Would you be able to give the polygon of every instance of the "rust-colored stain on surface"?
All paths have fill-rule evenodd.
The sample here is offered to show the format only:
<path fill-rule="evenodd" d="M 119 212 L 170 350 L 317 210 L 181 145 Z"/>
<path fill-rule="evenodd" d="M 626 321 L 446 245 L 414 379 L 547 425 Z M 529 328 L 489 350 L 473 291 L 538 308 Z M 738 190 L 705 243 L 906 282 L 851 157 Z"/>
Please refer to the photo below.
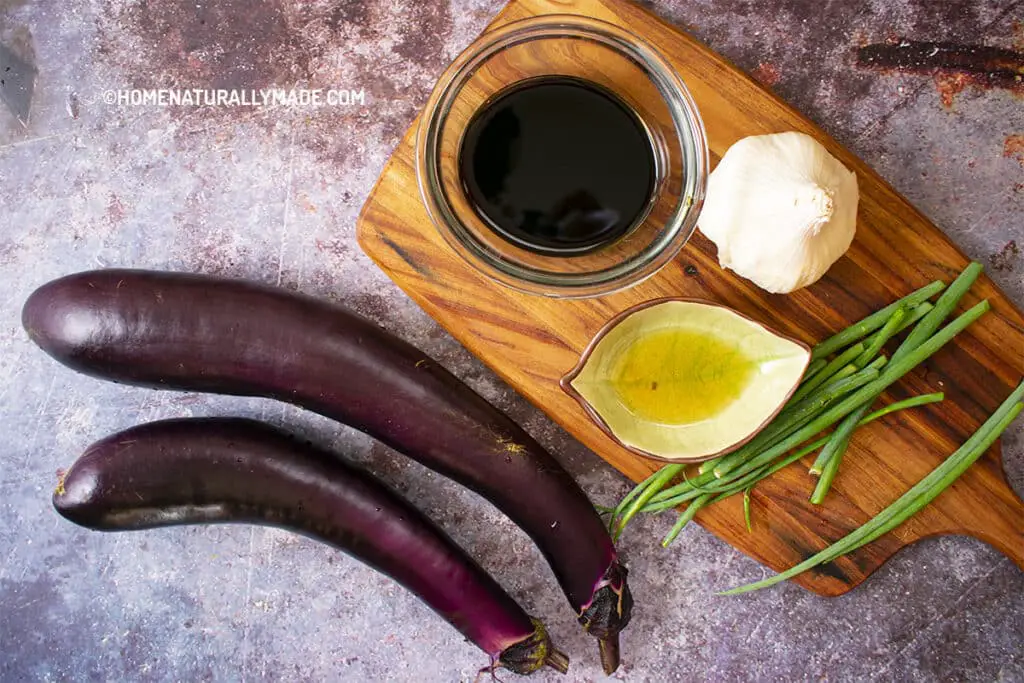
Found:
<path fill-rule="evenodd" d="M 107 210 L 107 217 L 112 224 L 120 224 L 124 219 L 126 214 L 126 210 L 124 205 L 116 194 L 110 192 Z"/>
<path fill-rule="evenodd" d="M 886 71 L 895 71 L 917 73 L 933 76 L 943 104 L 947 108 L 952 106 L 954 97 L 970 85 L 983 88 L 1001 88 L 1024 96 L 1024 53 L 1007 49 L 982 45 L 964 45 L 946 42 L 914 41 L 903 38 L 890 42 L 865 45 L 857 48 L 856 61 L 858 66 Z"/>
<path fill-rule="evenodd" d="M 760 62 L 754 70 L 752 74 L 754 78 L 764 85 L 769 87 L 773 86 L 779 81 L 781 76 L 776 66 L 769 62 Z"/>
<path fill-rule="evenodd" d="M 1004 143 L 1003 156 L 1012 159 L 1016 159 L 1021 166 L 1024 167 L 1024 134 L 1014 134 L 1006 137 Z"/>
<path fill-rule="evenodd" d="M 969 85 L 973 83 L 970 75 L 963 73 L 940 73 L 935 75 L 936 90 L 939 94 L 942 105 L 947 109 L 952 107 L 954 102 L 955 96 L 961 93 Z"/>
<path fill-rule="evenodd" d="M 1021 251 L 1017 244 L 1016 240 L 1011 240 L 1005 244 L 999 252 L 995 253 L 990 256 L 990 262 L 994 270 L 1002 272 L 1012 272 L 1020 258 Z"/>

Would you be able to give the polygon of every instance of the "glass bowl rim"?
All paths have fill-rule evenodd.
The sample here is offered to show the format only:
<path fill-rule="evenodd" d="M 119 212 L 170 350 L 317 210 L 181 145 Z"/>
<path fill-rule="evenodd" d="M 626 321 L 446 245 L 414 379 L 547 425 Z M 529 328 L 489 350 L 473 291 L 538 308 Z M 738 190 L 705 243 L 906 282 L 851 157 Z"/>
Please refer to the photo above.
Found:
<path fill-rule="evenodd" d="M 551 14 L 514 21 L 484 32 L 457 57 L 439 79 L 426 104 L 417 127 L 415 143 L 415 170 L 419 192 L 428 216 L 447 244 L 469 265 L 488 278 L 521 292 L 559 298 L 582 298 L 606 295 L 630 287 L 653 275 L 676 256 L 695 231 L 706 188 L 709 155 L 703 122 L 690 92 L 671 64 L 647 41 L 625 29 L 602 20 L 571 14 Z M 559 273 L 529 268 L 492 255 L 475 239 L 451 206 L 441 182 L 440 157 L 442 127 L 463 85 L 485 61 L 502 51 L 533 40 L 563 38 L 589 39 L 615 51 L 637 64 L 653 82 L 670 112 L 685 172 L 680 200 L 662 228 L 657 239 L 640 252 L 641 259 L 633 258 L 601 271 Z"/>

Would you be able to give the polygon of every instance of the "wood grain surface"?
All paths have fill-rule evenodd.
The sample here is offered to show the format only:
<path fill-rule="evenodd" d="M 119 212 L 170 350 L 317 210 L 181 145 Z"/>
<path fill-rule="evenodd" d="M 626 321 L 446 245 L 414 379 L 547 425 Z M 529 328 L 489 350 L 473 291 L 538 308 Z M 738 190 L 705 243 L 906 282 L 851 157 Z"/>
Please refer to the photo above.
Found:
<path fill-rule="evenodd" d="M 643 36 L 674 64 L 699 106 L 707 131 L 712 167 L 731 144 L 744 136 L 794 130 L 812 135 L 857 175 L 861 194 L 857 236 L 849 252 L 816 285 L 786 296 L 767 294 L 718 266 L 714 245 L 697 233 L 677 258 L 654 277 L 626 291 L 601 298 L 574 301 L 547 299 L 511 291 L 477 274 L 448 247 L 432 225 L 421 202 L 414 169 L 415 121 L 390 159 L 361 213 L 357 230 L 361 247 L 404 291 L 504 379 L 586 445 L 633 480 L 641 480 L 660 466 L 616 446 L 557 385 L 598 329 L 613 315 L 639 302 L 668 295 L 702 298 L 728 305 L 784 333 L 813 343 L 934 279 L 952 280 L 968 261 L 943 233 L 860 160 L 797 112 L 705 46 L 637 6 L 621 0 L 511 0 L 491 26 L 550 12 L 582 14 L 613 22 Z M 825 506 L 813 506 L 807 501 L 815 482 L 807 473 L 810 458 L 771 477 L 755 489 L 752 502 L 753 532 L 746 531 L 738 495 L 700 512 L 695 519 L 706 529 L 775 570 L 785 569 L 851 531 L 898 497 L 945 458 L 990 414 L 1024 375 L 1024 316 L 984 275 L 962 302 L 961 310 L 987 297 L 993 310 L 928 361 L 891 388 L 884 402 L 941 389 L 947 396 L 943 403 L 890 416 L 857 431 Z M 854 553 L 796 579 L 799 584 L 822 595 L 837 595 L 855 587 L 902 546 L 935 534 L 969 534 L 993 545 L 1024 568 L 1024 505 L 1005 481 L 997 445 L 936 501 L 891 534 Z"/>

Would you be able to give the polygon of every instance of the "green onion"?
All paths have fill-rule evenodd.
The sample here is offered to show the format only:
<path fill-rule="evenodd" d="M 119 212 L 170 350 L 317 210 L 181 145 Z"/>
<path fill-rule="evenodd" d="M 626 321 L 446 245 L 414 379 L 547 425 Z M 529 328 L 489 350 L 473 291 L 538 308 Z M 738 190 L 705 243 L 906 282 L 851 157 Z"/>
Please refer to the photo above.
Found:
<path fill-rule="evenodd" d="M 820 479 L 810 500 L 816 504 L 826 495 L 836 474 L 844 452 L 854 431 L 871 406 L 870 400 L 841 421 L 837 429 L 808 472 L 813 475 L 818 475 L 828 471 L 827 467 L 828 463 L 835 461 L 830 472 Z M 867 368 L 879 368 L 887 363 L 885 356 L 880 356 L 867 366 Z M 884 337 L 885 328 L 878 335 Z M 864 362 L 861 358 L 857 362 Z"/>
<path fill-rule="evenodd" d="M 882 370 L 889 363 L 889 359 L 883 354 L 874 359 L 871 363 L 867 365 L 864 369 L 875 369 Z"/>
<path fill-rule="evenodd" d="M 850 414 L 831 437 L 819 456 L 815 463 L 817 465 L 820 460 L 823 464 L 820 470 L 820 477 L 810 498 L 811 503 L 817 505 L 822 504 L 831 486 L 852 437 L 853 432 L 863 413 L 869 409 L 870 402 Z M 848 424 L 854 425 L 853 429 L 843 429 Z"/>
<path fill-rule="evenodd" d="M 824 358 L 819 358 L 810 362 L 805 370 L 803 377 L 801 381 L 801 385 L 811 378 L 820 370 L 826 366 L 828 361 Z"/>
<path fill-rule="evenodd" d="M 866 349 L 863 354 L 855 360 L 855 364 L 861 364 L 878 352 L 890 338 L 914 324 L 930 312 L 933 308 L 932 304 L 925 302 L 919 304 L 911 309 L 910 315 L 903 316 L 894 323 L 892 316 L 879 333 L 874 337 L 871 345 L 875 347 L 871 354 Z M 844 449 L 849 442 L 849 438 L 844 445 L 840 442 L 836 436 L 837 440 L 834 446 L 823 451 L 808 472 L 815 476 L 821 475 L 827 462 L 833 458 L 842 445 Z M 866 405 L 849 416 L 840 426 L 839 431 L 844 431 L 843 426 L 848 424 L 859 425 L 870 405 Z M 821 498 L 827 491 L 827 486 L 819 483 L 819 487 L 824 486 Z M 896 329 L 887 329 L 892 322 Z M 897 312 L 906 309 L 898 308 Z M 834 468 L 839 468 L 837 463 Z"/>
<path fill-rule="evenodd" d="M 649 504 L 656 503 L 681 493 L 686 492 L 700 492 L 706 486 L 716 482 L 716 478 L 712 472 L 708 472 L 700 475 L 694 479 L 682 482 L 659 492 L 650 499 Z"/>
<path fill-rule="evenodd" d="M 938 402 L 944 400 L 944 394 L 940 392 L 915 397 L 894 403 L 870 414 L 855 424 L 858 428 L 892 412 L 922 405 Z M 799 451 L 801 457 L 830 442 L 834 435 L 828 435 L 817 440 Z M 820 474 L 820 467 L 824 464 L 819 455 L 811 469 L 811 473 Z"/>
<path fill-rule="evenodd" d="M 808 474 L 814 476 L 821 476 L 827 464 L 831 459 L 835 452 L 833 448 L 828 448 L 827 446 L 831 444 L 839 429 L 844 426 L 849 418 L 859 413 L 867 407 L 870 407 L 870 403 L 859 408 L 841 422 L 839 427 L 836 431 L 824 438 L 826 447 L 819 454 L 809 469 Z"/>
<path fill-rule="evenodd" d="M 649 482 L 625 509 L 622 514 L 612 533 L 613 540 L 617 540 L 628 523 L 643 506 L 676 475 L 684 469 L 685 465 L 670 465 L 664 467 L 649 478 Z M 614 516 L 611 523 L 615 523 Z"/>
<path fill-rule="evenodd" d="M 719 456 L 719 457 L 706 461 L 700 464 L 698 468 L 698 474 L 702 475 L 713 470 L 714 466 L 719 462 L 720 462 L 723 456 Z"/>
<path fill-rule="evenodd" d="M 730 462 L 728 457 L 718 464 L 712 472 L 719 478 L 729 475 L 734 478 L 753 470 L 774 459 L 791 448 L 815 435 L 864 404 L 872 401 L 914 367 L 935 353 L 960 332 L 990 309 L 988 301 L 984 300 L 959 316 L 929 339 L 897 361 L 890 362 L 878 378 L 826 409 L 809 423 L 764 452 L 748 460 Z"/>
<path fill-rule="evenodd" d="M 938 326 L 936 309 L 945 308 L 944 317 L 981 270 L 980 264 L 971 264 L 953 284 L 960 293 L 946 293 L 934 307 L 927 299 L 946 288 L 943 282 L 934 282 L 896 301 L 816 346 L 799 388 L 768 427 L 736 452 L 701 463 L 697 477 L 669 486 L 673 479 L 685 472 L 685 464 L 667 465 L 633 488 L 613 511 L 609 526 L 616 538 L 636 513 L 665 509 L 710 493 L 717 493 L 719 499 L 741 480 L 757 480 L 759 472 L 776 471 L 771 463 L 814 435 L 813 427 L 819 432 L 856 411 L 858 419 L 883 390 L 935 351 L 987 310 L 987 301 L 977 305 L 931 338 L 924 340 L 926 319 L 934 332 Z M 867 351 L 873 346 L 880 350 L 887 339 L 917 322 L 914 331 L 897 351 L 901 363 L 887 363 L 882 355 L 858 372 L 850 361 L 869 362 Z M 854 349 L 839 352 L 843 362 L 827 361 L 827 356 L 852 344 Z M 884 331 L 874 335 L 869 343 L 859 341 L 882 327 Z M 910 350 L 920 339 L 923 350 L 912 354 Z M 890 323 L 894 315 L 902 310 L 903 320 Z M 850 425 L 854 428 L 865 421 L 851 418 Z M 876 376 L 860 374 L 866 370 L 881 371 Z"/>
<path fill-rule="evenodd" d="M 701 509 L 714 495 L 710 493 L 705 493 L 700 496 L 691 503 L 681 514 L 672 528 L 662 541 L 662 546 L 666 547 L 671 544 L 683 529 L 694 517 L 699 509 Z"/>
<path fill-rule="evenodd" d="M 745 525 L 748 533 L 752 533 L 752 528 L 750 508 L 752 485 L 744 489 L 743 500 L 743 506 Z"/>
<path fill-rule="evenodd" d="M 893 360 L 901 359 L 930 338 L 983 271 L 981 264 L 972 261 L 938 299 L 934 307 L 926 313 L 893 355 Z M 857 424 L 869 407 L 865 405 L 848 416 L 841 422 L 830 442 L 821 453 L 810 470 L 811 474 L 821 474 L 811 498 L 812 503 L 821 505 L 837 472 Z M 869 347 L 881 348 L 891 335 L 886 336 L 887 329 L 899 327 L 899 322 L 894 324 L 892 317 L 876 336 Z M 893 317 L 900 314 L 899 308 Z M 866 350 L 863 357 L 869 357 Z"/>
<path fill-rule="evenodd" d="M 696 480 L 690 480 L 687 476 L 684 469 L 683 476 L 684 482 L 690 486 L 693 490 L 701 492 L 707 492 L 711 490 L 703 483 L 699 482 Z M 713 486 L 715 482 L 709 482 Z"/>
<path fill-rule="evenodd" d="M 748 451 L 772 445 L 764 442 L 791 430 L 807 415 L 807 411 L 819 411 L 829 402 L 860 385 L 863 376 L 856 381 L 841 384 L 837 381 L 852 376 L 859 369 L 850 362 L 865 350 L 862 344 L 856 344 L 830 363 L 821 358 L 811 364 L 820 366 L 816 373 L 805 373 L 805 378 L 800 386 L 766 430 L 768 434 L 757 434 L 757 441 L 751 442 L 745 447 Z M 698 473 L 702 475 L 713 470 L 725 457 L 742 458 L 742 454 L 728 454 L 703 462 L 698 468 Z M 812 395 L 816 397 L 814 401 L 801 402 Z M 830 383 L 822 389 L 821 384 Z"/>
<path fill-rule="evenodd" d="M 721 477 L 720 471 L 726 472 L 740 465 L 757 452 L 776 444 L 794 431 L 814 420 L 823 410 L 851 392 L 878 380 L 880 374 L 876 368 L 866 368 L 858 372 L 855 366 L 850 364 L 836 375 L 845 374 L 850 376 L 840 378 L 813 393 L 798 404 L 789 407 L 777 416 L 771 424 L 744 446 L 725 456 L 712 471 L 716 477 Z"/>
<path fill-rule="evenodd" d="M 912 326 L 934 308 L 930 302 L 925 302 L 908 309 L 909 313 L 896 331 L 896 335 Z"/>
<path fill-rule="evenodd" d="M 894 403 L 875 412 L 862 419 L 856 424 L 857 428 L 865 425 L 872 421 L 895 411 L 937 402 L 944 400 L 944 394 L 940 392 L 910 398 Z M 809 453 L 826 444 L 832 439 L 832 435 L 828 435 L 814 442 L 803 451 L 802 455 Z M 809 470 L 811 474 L 820 475 L 824 462 L 820 455 Z"/>
<path fill-rule="evenodd" d="M 719 487 L 722 492 L 710 502 L 717 502 L 755 484 L 823 446 L 829 441 L 832 435 L 826 435 L 798 449 L 783 459 L 759 469 L 736 481 L 728 483 Z M 944 401 L 944 393 L 939 392 L 914 397 L 893 403 L 870 414 L 858 423 L 858 428 L 895 412 L 938 402 Z M 656 512 L 675 507 L 698 496 L 697 492 L 685 492 L 675 498 L 656 503 L 651 503 L 641 510 L 645 512 Z"/>
<path fill-rule="evenodd" d="M 847 393 L 879 377 L 878 368 L 885 363 L 884 357 L 880 357 L 870 366 L 851 377 L 838 380 L 820 391 L 816 400 L 808 399 L 798 412 L 792 412 L 787 416 L 780 415 L 772 424 L 750 442 L 732 454 L 715 460 L 719 462 L 733 456 L 744 460 L 757 453 L 776 444 L 789 433 L 811 420 L 818 411 Z M 638 511 L 651 512 L 672 508 L 681 503 L 696 498 L 699 492 L 721 490 L 729 484 L 728 479 L 717 486 L 707 486 L 716 480 L 714 472 L 705 472 L 693 480 L 685 481 L 657 493 L 649 498 L 646 505 L 640 510 L 634 510 L 622 524 L 622 528 Z M 673 476 L 683 469 L 681 464 L 666 467 L 678 468 Z M 669 501 L 668 505 L 661 504 Z"/>
<path fill-rule="evenodd" d="M 939 402 L 944 401 L 944 393 L 940 392 L 927 394 L 913 397 L 896 402 L 880 409 L 872 413 L 859 422 L 857 426 L 862 426 L 894 412 Z"/>
<path fill-rule="evenodd" d="M 936 281 L 879 310 L 817 345 L 812 351 L 812 360 L 826 356 L 866 336 L 871 332 L 883 326 L 897 308 L 902 307 L 910 308 L 926 301 L 944 289 L 946 284 L 941 281 Z"/>
<path fill-rule="evenodd" d="M 873 335 L 869 344 L 863 353 L 853 361 L 858 368 L 864 367 L 878 355 L 884 345 L 891 337 L 895 335 L 906 317 L 906 308 L 899 307 L 880 330 Z"/>
<path fill-rule="evenodd" d="M 828 381 L 841 369 L 851 363 L 864 351 L 863 343 L 856 343 L 824 366 L 815 376 L 806 381 L 790 399 L 790 404 L 797 402 Z"/>
<path fill-rule="evenodd" d="M 735 595 L 771 586 L 798 575 L 807 570 L 833 560 L 865 545 L 896 528 L 932 501 L 987 451 L 1024 407 L 1020 402 L 1024 392 L 1023 381 L 986 422 L 954 453 L 935 469 L 894 502 L 856 530 L 808 559 L 785 571 L 767 579 L 725 591 L 720 595 Z"/>
<path fill-rule="evenodd" d="M 982 264 L 973 262 L 968 265 L 939 298 L 934 307 L 918 324 L 893 355 L 893 360 L 899 359 L 907 355 L 931 337 L 983 271 Z"/>
<path fill-rule="evenodd" d="M 623 514 L 630 503 L 639 495 L 650 486 L 653 481 L 657 478 L 661 470 L 657 470 L 650 475 L 644 480 L 635 486 L 612 511 L 611 519 L 609 521 L 609 532 L 614 532 L 616 522 Z"/>
<path fill-rule="evenodd" d="M 880 373 L 874 368 L 859 370 L 851 363 L 835 374 L 834 380 L 802 401 L 790 406 L 780 414 L 769 428 L 764 431 L 765 435 L 760 442 L 765 442 L 785 432 L 790 428 L 801 423 L 808 417 L 812 417 L 825 406 L 853 390 L 877 378 Z"/>
<path fill-rule="evenodd" d="M 681 491 L 661 499 L 653 499 L 639 511 L 649 513 L 658 512 L 674 508 L 681 504 L 697 498 L 704 493 L 718 494 L 727 490 L 732 491 L 738 483 L 717 481 L 705 488 L 693 488 Z M 756 478 L 752 477 L 748 481 L 756 481 Z"/>

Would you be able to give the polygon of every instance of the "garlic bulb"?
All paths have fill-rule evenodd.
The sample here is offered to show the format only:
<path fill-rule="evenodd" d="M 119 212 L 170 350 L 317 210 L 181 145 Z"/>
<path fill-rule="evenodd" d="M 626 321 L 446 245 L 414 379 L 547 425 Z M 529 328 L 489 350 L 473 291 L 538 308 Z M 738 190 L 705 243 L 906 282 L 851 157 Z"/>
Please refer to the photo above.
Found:
<path fill-rule="evenodd" d="M 856 176 L 831 155 L 820 143 L 804 133 L 788 132 L 743 138 L 731 146 L 709 178 L 707 195 L 699 220 L 700 230 L 717 245 L 720 264 L 772 293 L 786 293 L 813 284 L 848 250 L 855 234 L 858 193 Z"/>

